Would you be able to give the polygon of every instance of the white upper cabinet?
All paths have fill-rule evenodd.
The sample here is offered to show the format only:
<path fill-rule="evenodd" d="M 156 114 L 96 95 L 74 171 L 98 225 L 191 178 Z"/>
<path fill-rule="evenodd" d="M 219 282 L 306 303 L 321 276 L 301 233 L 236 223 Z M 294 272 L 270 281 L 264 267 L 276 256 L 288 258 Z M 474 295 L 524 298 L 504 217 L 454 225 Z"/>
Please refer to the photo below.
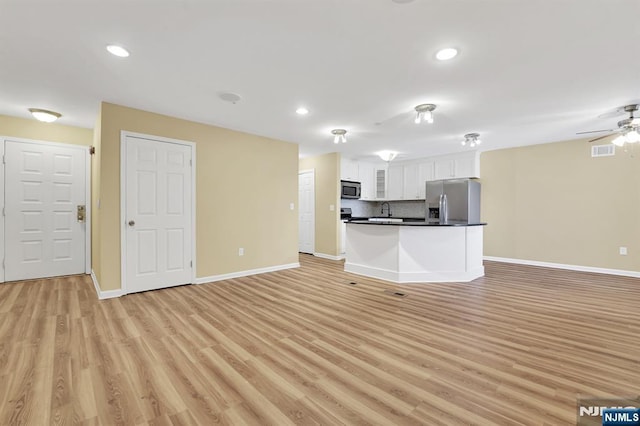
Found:
<path fill-rule="evenodd" d="M 387 189 L 387 170 L 386 166 L 377 166 L 374 168 L 375 184 L 375 199 L 386 199 Z"/>
<path fill-rule="evenodd" d="M 478 154 L 473 156 L 467 156 L 456 158 L 454 159 L 454 163 L 455 177 L 458 178 L 475 177 L 479 177 L 479 158 Z"/>
<path fill-rule="evenodd" d="M 419 162 L 406 164 L 404 166 L 403 199 L 408 200 L 418 200 L 425 199 L 425 192 L 426 182 L 429 181 L 434 180 L 434 169 L 435 163 L 431 160 L 424 160 Z"/>
<path fill-rule="evenodd" d="M 359 163 L 353 160 L 345 158 L 341 158 L 341 180 L 354 181 L 359 181 Z"/>
<path fill-rule="evenodd" d="M 480 178 L 479 161 L 479 153 L 475 152 L 472 152 L 434 158 L 434 180 L 458 178 Z"/>
<path fill-rule="evenodd" d="M 378 200 L 425 200 L 425 185 L 427 181 L 458 178 L 480 178 L 479 152 L 466 152 L 458 154 L 426 158 L 419 160 L 386 164 L 361 162 L 348 159 L 341 159 L 341 179 L 361 182 L 361 200 L 369 201 Z"/>
<path fill-rule="evenodd" d="M 442 158 L 434 161 L 434 180 L 450 179 L 455 177 L 455 164 L 453 159 L 447 158 Z"/>
<path fill-rule="evenodd" d="M 361 200 L 375 200 L 376 196 L 375 174 L 374 170 L 375 168 L 374 164 L 370 163 L 360 162 L 359 165 L 359 180 L 361 183 Z"/>
<path fill-rule="evenodd" d="M 429 181 L 435 180 L 434 175 L 434 161 L 426 161 L 418 164 L 418 199 L 425 199 L 426 193 L 426 182 Z"/>
<path fill-rule="evenodd" d="M 387 191 L 386 198 L 390 200 L 400 200 L 404 198 L 404 192 L 403 188 L 404 184 L 404 175 L 403 177 L 404 166 L 400 165 L 391 165 L 388 167 L 387 178 Z"/>
<path fill-rule="evenodd" d="M 404 172 L 403 179 L 404 177 L 403 199 L 409 200 L 416 199 L 420 199 L 419 188 L 419 164 L 415 163 L 416 164 L 406 164 L 403 168 Z"/>

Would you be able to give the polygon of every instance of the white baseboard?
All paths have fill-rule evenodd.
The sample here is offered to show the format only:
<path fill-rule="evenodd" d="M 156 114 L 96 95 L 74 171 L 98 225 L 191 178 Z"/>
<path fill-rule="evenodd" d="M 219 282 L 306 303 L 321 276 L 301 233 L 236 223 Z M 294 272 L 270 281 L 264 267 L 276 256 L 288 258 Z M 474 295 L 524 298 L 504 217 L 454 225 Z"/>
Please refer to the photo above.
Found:
<path fill-rule="evenodd" d="M 344 255 L 337 255 L 339 256 L 325 254 L 323 253 L 314 252 L 313 255 L 317 257 L 332 260 L 340 260 L 344 259 Z"/>
<path fill-rule="evenodd" d="M 613 275 L 640 278 L 640 272 L 614 269 L 575 265 L 563 264 L 547 262 L 529 260 L 510 258 L 506 258 L 490 256 L 483 256 L 484 260 L 508 263 L 520 264 L 524 265 L 537 266 L 568 270 L 584 272 L 588 272 Z"/>
<path fill-rule="evenodd" d="M 121 289 L 102 291 L 100 287 L 99 283 L 94 271 L 93 272 L 93 268 L 90 275 L 94 285 L 99 300 L 121 297 L 124 293 Z"/>
<path fill-rule="evenodd" d="M 211 276 L 196 278 L 195 280 L 195 284 L 202 284 L 224 280 L 243 277 L 253 275 L 271 272 L 300 267 L 299 262 L 293 263 L 249 270 L 241 271 L 230 273 Z"/>
<path fill-rule="evenodd" d="M 455 282 L 469 282 L 480 277 L 484 276 L 484 267 L 480 267 L 467 271 L 435 271 L 413 272 L 402 272 L 349 263 L 345 263 L 345 272 L 347 272 L 402 284 L 405 283 L 423 283 L 436 282 L 440 283 Z"/>

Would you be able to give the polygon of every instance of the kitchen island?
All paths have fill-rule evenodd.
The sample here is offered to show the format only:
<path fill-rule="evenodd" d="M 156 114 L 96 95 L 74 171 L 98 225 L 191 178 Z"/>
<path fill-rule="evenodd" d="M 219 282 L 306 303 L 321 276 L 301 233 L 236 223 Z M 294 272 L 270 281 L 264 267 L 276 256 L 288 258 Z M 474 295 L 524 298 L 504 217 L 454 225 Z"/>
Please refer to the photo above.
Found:
<path fill-rule="evenodd" d="M 383 220 L 374 221 L 366 220 L 358 220 L 347 222 L 346 229 L 346 250 L 345 271 L 398 283 L 427 282 L 468 282 L 484 275 L 483 257 L 483 223 L 473 224 L 454 222 L 443 224 L 420 221 L 387 221 Z"/>

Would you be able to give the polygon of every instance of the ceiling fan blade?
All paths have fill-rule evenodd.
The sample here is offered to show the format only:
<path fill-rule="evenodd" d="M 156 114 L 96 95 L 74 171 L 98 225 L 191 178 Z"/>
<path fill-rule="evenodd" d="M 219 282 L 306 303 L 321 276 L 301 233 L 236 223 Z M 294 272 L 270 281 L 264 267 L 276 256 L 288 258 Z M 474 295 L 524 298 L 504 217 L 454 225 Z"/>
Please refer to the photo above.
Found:
<path fill-rule="evenodd" d="M 589 139 L 589 143 L 591 143 L 608 137 L 613 135 L 614 134 L 610 134 L 602 136 L 601 136 L 597 138 L 590 140 Z"/>
<path fill-rule="evenodd" d="M 612 132 L 615 130 L 613 129 L 606 129 L 602 130 L 598 130 L 590 131 L 579 132 L 575 133 L 578 135 L 583 134 L 595 133 L 602 132 Z"/>

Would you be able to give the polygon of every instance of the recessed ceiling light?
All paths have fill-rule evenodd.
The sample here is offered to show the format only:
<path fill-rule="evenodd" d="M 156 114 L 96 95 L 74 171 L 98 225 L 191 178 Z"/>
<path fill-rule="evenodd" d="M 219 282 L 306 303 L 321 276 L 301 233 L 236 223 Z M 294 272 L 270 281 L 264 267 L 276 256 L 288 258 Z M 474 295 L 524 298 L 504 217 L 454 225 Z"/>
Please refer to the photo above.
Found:
<path fill-rule="evenodd" d="M 50 123 L 55 121 L 62 116 L 61 114 L 56 112 L 42 109 L 32 108 L 28 108 L 33 117 L 40 121 Z"/>
<path fill-rule="evenodd" d="M 437 59 L 442 61 L 449 60 L 453 58 L 458 55 L 458 50 L 454 48 L 445 48 L 440 50 L 436 53 L 436 57 Z"/>
<path fill-rule="evenodd" d="M 121 57 L 127 57 L 130 55 L 129 51 L 122 47 L 117 45 L 109 45 L 105 47 L 110 53 L 116 56 Z"/>
<path fill-rule="evenodd" d="M 415 0 L 391 0 L 395 3 L 401 4 L 405 4 L 413 2 Z"/>
<path fill-rule="evenodd" d="M 241 96 L 235 93 L 229 92 L 222 92 L 218 93 L 218 95 L 221 100 L 234 104 L 235 104 L 241 100 Z"/>
<path fill-rule="evenodd" d="M 301 107 L 296 110 L 297 115 L 298 114 L 301 115 L 305 115 L 309 113 L 309 111 L 308 109 L 304 107 Z"/>

